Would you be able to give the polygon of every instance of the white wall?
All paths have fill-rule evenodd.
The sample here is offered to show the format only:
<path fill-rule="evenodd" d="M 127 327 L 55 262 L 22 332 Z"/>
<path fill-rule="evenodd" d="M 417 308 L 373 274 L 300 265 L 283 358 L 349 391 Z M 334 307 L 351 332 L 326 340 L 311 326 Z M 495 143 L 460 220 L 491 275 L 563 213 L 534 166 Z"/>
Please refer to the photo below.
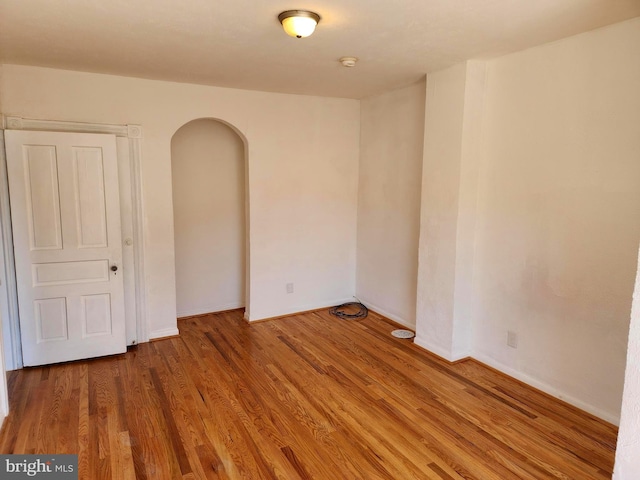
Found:
<path fill-rule="evenodd" d="M 7 371 L 4 348 L 4 336 L 10 334 L 10 329 L 6 327 L 8 323 L 3 321 L 3 316 L 6 315 L 8 299 L 4 298 L 0 301 L 1 310 L 0 319 L 0 350 L 0 429 L 5 419 L 9 412 L 9 400 L 7 382 Z M 3 70 L 2 65 L 0 65 L 0 112 L 2 112 L 2 86 Z M 0 258 L 0 270 L 1 268 L 0 278 L 6 283 L 4 272 L 4 258 Z M 0 139 L 3 140 L 4 132 L 0 132 Z M 3 151 L 0 155 L 4 155 Z"/>
<path fill-rule="evenodd" d="M 630 306 L 640 233 L 640 88 L 640 19 L 633 20 L 486 62 L 469 62 L 427 76 L 427 87 L 417 310 L 416 343 L 450 360 L 469 355 L 616 424 L 619 419 Z M 507 331 L 517 333 L 518 348 L 507 347 Z"/>
<path fill-rule="evenodd" d="M 616 451 L 616 458 L 613 479 L 618 480 L 632 480 L 640 478 L 640 263 L 639 261 L 635 286 L 631 316 L 624 389 L 620 427 Z"/>
<path fill-rule="evenodd" d="M 190 122 L 179 129 L 172 138 L 171 147 L 176 275 L 176 301 L 178 317 L 226 310 L 245 306 L 245 155 L 243 142 L 238 134 L 222 122 L 209 119 L 201 119 Z"/>
<path fill-rule="evenodd" d="M 0 293 L 0 318 L 8 318 L 8 308 L 9 300 L 5 287 Z M 7 320 L 0 322 L 0 330 L 3 338 L 11 338 L 10 332 L 11 334 L 10 324 Z M 5 286 L 6 282 L 4 254 L 0 255 L 0 282 Z M 0 64 L 0 112 L 2 112 L 2 88 L 3 66 Z M 12 360 L 12 355 L 8 353 L 0 355 L 1 360 L 4 362 L 3 365 L 7 365 L 7 357 Z M 4 143 L 4 132 L 0 132 L 0 138 Z M 0 371 L 2 375 L 7 375 L 4 368 Z M 0 350 L 4 347 L 6 348 L 4 341 L 0 345 Z M 0 151 L 0 157 L 4 157 L 4 151 Z M 2 232 L 2 228 L 0 226 L 0 233 Z"/>
<path fill-rule="evenodd" d="M 371 308 L 411 328 L 415 327 L 415 317 L 421 178 L 424 125 L 424 109 L 425 81 L 410 86 L 361 100 L 360 160 L 358 194 L 357 286 L 356 293 L 358 299 Z"/>
<path fill-rule="evenodd" d="M 466 65 L 459 65 L 427 76 L 426 112 L 424 140 L 424 161 L 422 173 L 422 198 L 417 304 L 416 343 L 450 360 L 454 360 L 452 351 L 457 227 L 462 127 L 463 123 Z"/>
<path fill-rule="evenodd" d="M 0 285 L 4 286 L 0 292 L 0 318 L 6 319 L 10 318 L 10 295 L 7 288 L 7 276 L 11 274 L 12 270 L 5 261 L 5 251 L 11 251 L 11 247 L 5 245 L 4 238 L 8 236 L 0 224 L 0 233 L 2 244 L 2 248 L 0 248 Z M 12 370 L 15 369 L 13 355 L 11 340 L 11 325 L 9 321 L 2 321 L 0 330 L 5 341 L 3 344 L 5 355 L 2 357 L 6 367 Z M 0 148 L 0 164 L 4 167 L 4 172 L 0 172 L 0 178 L 2 178 L 2 185 L 5 185 L 6 179 L 6 162 L 4 148 L 4 131 L 0 131 L 0 141 L 2 146 Z M 8 202 L 4 202 L 4 198 L 0 198 L 2 206 L 3 213 L 9 212 L 9 207 Z M 2 71 L 0 67 L 0 78 L 1 80 Z M 8 192 L 8 188 L 6 188 L 4 193 Z"/>
<path fill-rule="evenodd" d="M 198 118 L 219 118 L 235 127 L 246 140 L 248 148 L 250 259 L 250 319 L 258 319 L 335 304 L 350 299 L 355 292 L 355 263 L 359 120 L 359 101 L 246 91 L 5 64 L 0 87 L 4 114 L 32 118 L 142 125 L 144 131 L 142 167 L 147 309 L 151 337 L 174 333 L 176 326 L 174 247 L 170 141 L 174 133 L 185 123 Z M 285 283 L 294 283 L 294 294 L 286 294 Z"/>
<path fill-rule="evenodd" d="M 419 254 L 416 343 L 451 361 L 469 356 L 472 352 L 472 337 L 473 317 L 472 298 L 478 177 L 481 160 L 481 117 L 484 98 L 485 66 L 482 62 L 470 61 L 427 76 L 425 127 Z"/>
<path fill-rule="evenodd" d="M 0 428 L 1 428 L 5 419 L 9 412 L 9 399 L 7 381 L 7 376 L 4 358 L 5 358 L 4 351 L 4 344 L 2 331 L 0 329 Z M 1 317 L 0 321 L 2 321 Z"/>
<path fill-rule="evenodd" d="M 484 127 L 485 165 L 481 181 L 475 263 L 476 324 L 475 351 L 482 359 L 520 375 L 614 422 L 620 411 L 632 289 L 637 263 L 637 248 L 640 235 L 640 49 L 640 18 L 497 59 L 488 63 Z M 508 329 L 518 333 L 518 349 L 510 348 L 505 344 Z"/>

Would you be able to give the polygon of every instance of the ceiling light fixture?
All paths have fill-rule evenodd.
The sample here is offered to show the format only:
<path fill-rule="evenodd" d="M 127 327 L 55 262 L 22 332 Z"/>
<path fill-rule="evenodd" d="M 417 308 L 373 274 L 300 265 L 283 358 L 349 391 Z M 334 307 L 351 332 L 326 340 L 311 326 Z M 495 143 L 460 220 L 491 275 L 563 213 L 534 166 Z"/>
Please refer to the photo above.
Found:
<path fill-rule="evenodd" d="M 320 20 L 320 16 L 313 12 L 305 10 L 289 10 L 279 14 L 278 18 L 285 32 L 292 37 L 301 38 L 310 36 L 314 31 L 316 26 Z"/>

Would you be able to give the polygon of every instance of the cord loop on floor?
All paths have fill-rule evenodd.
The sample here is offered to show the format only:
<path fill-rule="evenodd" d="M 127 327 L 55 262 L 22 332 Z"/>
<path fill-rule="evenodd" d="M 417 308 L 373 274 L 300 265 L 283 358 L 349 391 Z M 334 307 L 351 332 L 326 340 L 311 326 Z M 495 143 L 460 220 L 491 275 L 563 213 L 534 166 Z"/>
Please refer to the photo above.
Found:
<path fill-rule="evenodd" d="M 368 313 L 367 307 L 361 303 L 357 302 L 349 302 L 333 307 L 329 310 L 330 314 L 338 317 L 344 319 L 361 319 L 367 317 Z"/>

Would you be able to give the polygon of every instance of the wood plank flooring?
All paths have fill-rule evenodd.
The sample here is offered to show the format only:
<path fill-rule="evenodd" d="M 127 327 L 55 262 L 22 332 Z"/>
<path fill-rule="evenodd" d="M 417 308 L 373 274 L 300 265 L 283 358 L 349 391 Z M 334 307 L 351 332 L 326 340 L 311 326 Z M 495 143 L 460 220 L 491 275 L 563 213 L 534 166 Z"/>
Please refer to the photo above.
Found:
<path fill-rule="evenodd" d="M 471 360 L 450 365 L 407 341 L 389 336 L 396 327 L 375 313 L 360 321 L 339 320 L 325 310 L 251 325 L 244 323 L 241 310 L 180 320 L 180 337 L 139 345 L 124 355 L 12 372 L 9 377 L 11 413 L 0 433 L 0 453 L 78 453 L 80 479 L 328 479 L 417 479 L 611 479 L 617 429 Z"/>

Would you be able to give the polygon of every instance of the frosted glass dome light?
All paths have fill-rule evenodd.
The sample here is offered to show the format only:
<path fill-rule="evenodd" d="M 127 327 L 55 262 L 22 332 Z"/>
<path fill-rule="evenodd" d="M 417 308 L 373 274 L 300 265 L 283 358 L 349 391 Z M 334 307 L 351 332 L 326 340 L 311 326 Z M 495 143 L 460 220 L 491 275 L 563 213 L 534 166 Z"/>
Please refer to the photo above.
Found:
<path fill-rule="evenodd" d="M 320 16 L 314 12 L 303 10 L 290 10 L 281 13 L 278 18 L 282 25 L 285 32 L 292 37 L 301 38 L 310 36 L 314 31 L 316 26 L 320 20 Z"/>

